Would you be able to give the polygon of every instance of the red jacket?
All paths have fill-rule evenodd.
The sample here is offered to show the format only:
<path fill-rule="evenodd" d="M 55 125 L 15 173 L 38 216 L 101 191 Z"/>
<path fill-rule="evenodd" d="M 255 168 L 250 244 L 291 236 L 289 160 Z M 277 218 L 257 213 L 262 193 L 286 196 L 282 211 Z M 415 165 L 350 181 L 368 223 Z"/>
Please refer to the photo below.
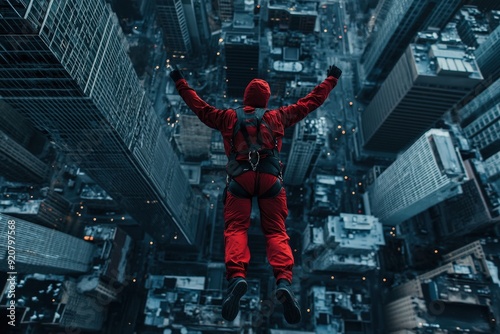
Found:
<path fill-rule="evenodd" d="M 280 152 L 285 129 L 295 124 L 301 120 L 324 103 L 332 89 L 337 85 L 337 78 L 330 76 L 312 90 L 306 97 L 299 99 L 296 103 L 268 111 L 264 114 L 263 119 L 269 126 L 272 130 L 277 141 L 277 146 Z M 218 130 L 222 133 L 226 155 L 229 156 L 231 149 L 231 142 L 233 135 L 233 128 L 237 120 L 236 113 L 233 109 L 219 109 L 210 105 L 200 98 L 196 92 L 190 87 L 185 79 L 181 79 L 176 82 L 176 87 L 180 95 L 188 106 L 198 117 L 203 123 L 212 128 Z M 269 85 L 264 80 L 258 79 L 254 79 L 247 86 L 244 97 L 245 112 L 251 112 L 257 108 L 266 108 L 270 95 Z M 275 143 L 271 143 L 268 148 L 272 149 Z M 235 147 L 239 144 L 235 142 Z"/>

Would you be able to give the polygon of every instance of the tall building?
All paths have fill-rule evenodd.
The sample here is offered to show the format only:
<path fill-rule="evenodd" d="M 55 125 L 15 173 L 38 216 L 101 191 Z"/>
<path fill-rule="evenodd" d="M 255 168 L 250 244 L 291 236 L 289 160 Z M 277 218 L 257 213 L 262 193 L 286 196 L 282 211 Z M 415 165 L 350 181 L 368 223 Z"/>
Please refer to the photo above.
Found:
<path fill-rule="evenodd" d="M 491 275 L 480 241 L 478 241 L 443 256 L 444 264 L 392 289 L 388 295 L 388 302 L 384 307 L 386 331 L 390 333 L 423 333 L 435 329 L 445 332 L 451 332 L 455 331 L 481 333 L 494 333 L 495 321 L 493 314 L 491 291 L 488 286 Z"/>
<path fill-rule="evenodd" d="M 295 125 L 293 140 L 284 173 L 284 182 L 289 185 L 302 185 L 307 177 L 309 176 L 326 141 L 326 134 L 327 128 L 325 118 L 309 119 L 305 119 Z"/>
<path fill-rule="evenodd" d="M 219 16 L 222 21 L 232 21 L 233 19 L 234 7 L 234 1 L 232 0 L 215 0 L 216 6 L 218 10 Z"/>
<path fill-rule="evenodd" d="M 446 199 L 461 193 L 461 185 L 467 178 L 462 159 L 455 148 L 448 132 L 440 129 L 431 129 L 424 134 L 410 147 L 398 157 L 396 161 L 392 164 L 381 174 L 369 188 L 369 197 L 372 214 L 380 219 L 383 224 L 398 224 L 409 218 Z"/>
<path fill-rule="evenodd" d="M 488 85 L 491 84 L 500 78 L 500 68 L 498 65 L 497 61 L 500 57 L 500 24 L 489 36 L 476 50 L 474 53 L 478 65 Z"/>
<path fill-rule="evenodd" d="M 224 41 L 224 47 L 226 67 L 226 72 L 227 94 L 232 97 L 238 98 L 242 98 L 246 87 L 251 80 L 258 77 L 259 69 L 259 61 L 260 47 L 259 38 L 253 21 L 251 15 L 239 13 L 236 13 L 233 22 L 233 28 L 227 32 Z"/>
<path fill-rule="evenodd" d="M 29 273 L 52 274 L 58 275 L 84 273 L 90 270 L 92 265 L 92 261 L 95 251 L 95 246 L 85 241 L 61 232 L 31 223 L 27 221 L 9 216 L 0 213 L 0 230 L 2 233 L 0 237 L 0 270 L 5 272 L 14 270 L 9 270 L 7 261 L 8 235 L 9 226 L 14 226 L 15 232 L 15 271 L 19 273 Z"/>
<path fill-rule="evenodd" d="M 168 57 L 179 57 L 184 58 L 192 54 L 193 48 L 189 33 L 189 28 L 183 6 L 183 0 L 156 0 L 157 20 L 163 31 L 165 45 Z"/>
<path fill-rule="evenodd" d="M 370 216 L 342 213 L 338 216 L 328 216 L 324 221 L 324 226 L 320 227 L 308 226 L 304 232 L 303 241 L 303 263 L 306 270 L 321 271 L 330 270 L 354 272 L 360 272 L 375 269 L 378 265 L 378 249 L 385 244 L 382 225 L 377 218 Z"/>
<path fill-rule="evenodd" d="M 338 216 L 328 216 L 324 230 L 324 235 L 325 243 L 330 247 L 335 249 L 336 254 L 346 254 L 344 255 L 354 254 L 358 255 L 363 254 L 367 255 L 374 252 L 378 252 L 379 248 L 385 245 L 383 226 L 376 217 L 367 215 L 350 214 L 346 213 L 342 213 Z"/>
<path fill-rule="evenodd" d="M 44 181 L 48 175 L 49 170 L 47 164 L 43 162 L 21 145 L 16 142 L 1 130 L 0 131 L 0 175 L 11 181 L 28 182 L 40 183 Z"/>
<path fill-rule="evenodd" d="M 362 81 L 360 84 L 361 91 L 356 95 L 363 100 L 371 100 L 377 89 L 377 86 L 383 82 L 415 36 L 419 30 L 427 29 L 429 27 L 443 28 L 449 21 L 462 4 L 464 0 L 450 0 L 446 1 L 434 0 L 404 0 L 400 1 L 392 1 L 386 15 L 378 30 L 371 40 L 371 43 L 366 47 L 361 59 L 360 78 Z"/>
<path fill-rule="evenodd" d="M 211 36 L 205 1 L 199 0 L 156 0 L 156 12 L 157 20 L 163 31 L 165 48 L 167 52 L 167 57 L 178 58 L 183 59 L 202 54 L 209 45 Z"/>
<path fill-rule="evenodd" d="M 162 122 L 156 114 L 141 85 L 125 49 L 125 41 L 115 15 L 104 1 L 96 0 L 81 2 L 75 0 L 62 2 L 35 0 L 27 4 L 16 2 L 16 9 L 5 14 L 0 20 L 0 64 L 3 69 L 0 73 L 0 93 L 2 99 L 31 120 L 36 127 L 43 129 L 67 156 L 97 182 L 155 238 L 161 241 L 173 240 L 175 235 L 176 242 L 194 243 L 201 211 L 191 205 L 195 197 L 171 147 Z M 179 230 L 184 239 L 176 237 Z"/>
<path fill-rule="evenodd" d="M 496 223 L 500 222 L 500 201 L 497 194 L 495 196 L 488 192 L 493 190 L 488 184 L 483 182 L 479 172 L 483 167 L 481 162 L 468 160 L 463 162 L 468 175 L 468 180 L 462 184 L 462 193 L 444 201 L 435 207 L 434 214 L 434 226 L 443 240 L 447 240 L 452 237 L 459 237 L 464 236 L 472 232 L 477 232 L 492 226 Z"/>
<path fill-rule="evenodd" d="M 430 128 L 446 112 L 470 92 L 483 78 L 474 60 L 466 57 L 464 48 L 438 44 L 429 46 L 421 44 L 411 44 L 396 64 L 376 95 L 366 109 L 362 116 L 362 133 L 365 149 L 374 151 L 397 152 L 408 146 Z"/>
<path fill-rule="evenodd" d="M 316 9 L 316 3 L 309 4 L 304 2 L 300 3 L 285 1 L 281 3 L 275 2 L 268 2 L 267 7 L 268 19 L 268 24 L 271 28 L 278 27 L 282 30 L 288 30 L 299 31 L 305 33 L 313 33 L 315 29 L 318 16 L 318 13 Z"/>
<path fill-rule="evenodd" d="M 10 105 L 0 100 L 0 171 L 0 176 L 4 176 L 11 181 L 40 183 L 47 178 L 49 171 L 48 165 L 44 162 L 40 160 L 38 156 L 43 150 L 47 141 L 42 134 L 35 130 L 33 126 L 20 114 L 13 109 Z"/>
<path fill-rule="evenodd" d="M 484 159 L 487 159 L 500 151 L 500 79 L 498 79 L 467 104 L 458 111 L 462 120 L 461 124 L 464 134 L 475 148 L 479 149 Z"/>

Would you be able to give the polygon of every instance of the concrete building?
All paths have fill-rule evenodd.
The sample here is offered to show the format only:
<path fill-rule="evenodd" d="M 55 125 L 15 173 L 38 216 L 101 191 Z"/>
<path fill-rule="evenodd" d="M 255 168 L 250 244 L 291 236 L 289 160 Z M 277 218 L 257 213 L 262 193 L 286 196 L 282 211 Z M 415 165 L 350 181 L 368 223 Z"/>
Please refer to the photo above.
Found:
<path fill-rule="evenodd" d="M 104 1 L 98 0 L 87 1 L 49 2 L 41 0 L 35 0 L 28 3 L 17 3 L 17 10 L 9 12 L 0 19 L 0 41 L 4 47 L 0 53 L 0 63 L 10 65 L 0 75 L 0 94 L 3 100 L 32 121 L 35 126 L 46 131 L 52 139 L 66 154 L 98 183 L 149 232 L 161 241 L 173 240 L 170 236 L 177 233 L 183 236 L 174 242 L 194 243 L 200 221 L 199 210 L 190 204 L 198 201 L 181 169 L 177 158 L 170 144 L 161 120 L 156 114 L 139 81 L 126 51 L 126 43 L 115 15 Z"/>
<path fill-rule="evenodd" d="M 144 309 L 144 324 L 147 329 L 162 329 L 166 331 L 174 329 L 184 328 L 191 331 L 212 332 L 240 333 L 246 321 L 253 323 L 259 319 L 252 319 L 252 315 L 258 315 L 260 303 L 260 286 L 258 281 L 248 279 L 248 289 L 241 301 L 241 310 L 234 321 L 228 322 L 221 317 L 221 307 L 223 295 L 220 290 L 208 289 L 206 285 L 212 284 L 203 276 L 150 275 L 144 287 L 149 291 Z"/>
<path fill-rule="evenodd" d="M 207 158 L 209 153 L 212 135 L 212 129 L 203 124 L 196 115 L 182 114 L 179 119 L 179 125 L 176 129 L 178 130 L 174 134 L 174 138 L 180 151 L 183 155 L 184 159 L 188 161 L 192 159 L 198 160 Z"/>
<path fill-rule="evenodd" d="M 215 3 L 217 4 L 219 16 L 221 20 L 221 21 L 225 21 L 228 22 L 233 20 L 234 8 L 234 1 L 232 0 L 216 0 Z"/>
<path fill-rule="evenodd" d="M 0 229 L 2 233 L 0 237 L 0 270 L 6 272 L 10 271 L 7 266 L 7 251 L 8 221 L 13 221 L 15 226 L 16 235 L 15 244 L 16 253 L 15 260 L 15 271 L 18 273 L 29 273 L 52 274 L 58 275 L 65 274 L 79 274 L 88 272 L 91 268 L 94 255 L 96 250 L 95 246 L 85 241 L 61 232 L 31 223 L 27 221 L 0 213 Z"/>
<path fill-rule="evenodd" d="M 485 160 L 485 164 L 484 165 L 485 171 L 489 179 L 493 181 L 496 181 L 500 179 L 500 152 L 497 152 L 489 158 Z"/>
<path fill-rule="evenodd" d="M 304 254 L 311 253 L 317 253 L 321 251 L 325 246 L 323 226 L 317 227 L 312 226 L 314 225 L 308 225 L 303 233 L 303 238 L 302 251 Z"/>
<path fill-rule="evenodd" d="M 326 140 L 327 127 L 325 118 L 308 118 L 301 121 L 295 125 L 294 133 L 290 152 L 288 156 L 288 160 L 284 168 L 284 183 L 290 185 L 302 185 L 309 176 L 315 165 L 322 148 L 324 147 Z"/>
<path fill-rule="evenodd" d="M 372 98 L 381 83 L 385 80 L 398 60 L 405 52 L 408 46 L 416 35 L 418 31 L 426 29 L 430 27 L 443 28 L 453 16 L 462 4 L 462 0 L 441 1 L 437 0 L 406 0 L 402 1 L 392 1 L 389 5 L 384 19 L 375 35 L 370 39 L 370 43 L 366 47 L 361 58 L 360 77 L 361 81 L 360 86 L 360 90 L 357 95 L 360 99 L 368 101 Z"/>
<path fill-rule="evenodd" d="M 495 154 L 500 151 L 500 78 L 492 83 L 483 91 L 458 111 L 461 119 L 461 125 L 465 136 L 469 139 L 472 146 L 479 149 L 484 159 L 488 159 Z"/>
<path fill-rule="evenodd" d="M 35 275 L 22 275 L 17 282 L 16 293 L 18 297 L 16 305 L 16 332 L 29 332 L 35 330 L 49 332 L 56 330 L 64 331 L 70 328 L 74 331 L 95 332 L 100 331 L 104 323 L 106 312 L 105 306 L 93 298 L 78 293 L 73 279 L 66 279 L 62 276 L 34 274 Z M 7 283 L 0 298 L 0 308 L 5 308 L 10 301 L 6 293 L 10 283 Z"/>
<path fill-rule="evenodd" d="M 483 78 L 474 60 L 466 57 L 465 48 L 439 44 L 429 46 L 422 44 L 411 44 L 406 50 L 392 70 L 378 92 L 362 115 L 362 133 L 365 149 L 369 150 L 395 153 L 407 147 L 419 137 L 437 121 L 452 107 L 470 92 Z"/>
<path fill-rule="evenodd" d="M 497 64 L 497 61 L 500 57 L 500 24 L 489 36 L 476 50 L 474 53 L 478 65 L 485 79 L 488 81 L 487 84 L 491 84 L 497 80 L 500 76 L 500 68 Z"/>
<path fill-rule="evenodd" d="M 477 7 L 473 6 L 464 6 L 459 12 L 460 19 L 457 23 L 456 27 L 459 34 L 460 38 L 467 46 L 476 48 L 485 41 L 489 34 L 489 26 L 488 21 L 485 14 L 478 9 Z"/>
<path fill-rule="evenodd" d="M 483 164 L 479 161 L 474 161 L 468 160 L 463 163 L 469 179 L 461 185 L 462 189 L 462 193 L 444 201 L 436 206 L 434 212 L 434 223 L 438 230 L 441 238 L 446 239 L 464 236 L 472 232 L 478 232 L 492 226 L 500 221 L 500 203 L 499 194 L 495 192 L 489 183 L 483 181 L 484 177 Z"/>
<path fill-rule="evenodd" d="M 422 136 L 409 148 L 398 157 L 396 161 L 392 164 L 381 174 L 369 188 L 369 196 L 371 212 L 374 216 L 378 217 L 383 224 L 391 225 L 398 224 L 409 218 L 446 199 L 461 193 L 461 184 L 467 180 L 467 175 L 461 158 L 453 144 L 449 132 L 438 129 L 431 129 Z"/>
<path fill-rule="evenodd" d="M 5 190 L 1 197 L 2 199 L 2 204 L 0 204 L 0 213 L 23 219 L 41 225 L 59 230 L 65 230 L 68 216 L 70 209 L 70 202 L 58 193 L 53 191 L 50 191 L 45 188 L 46 196 L 40 194 L 36 196 L 31 194 L 29 190 L 30 186 L 26 185 L 17 188 L 14 186 L 9 187 L 8 183 Z"/>
<path fill-rule="evenodd" d="M 443 256 L 445 264 L 435 269 L 423 274 L 412 280 L 393 288 L 389 295 L 389 302 L 384 306 L 386 330 L 391 333 L 420 333 L 426 330 L 454 331 L 458 328 L 465 332 L 470 331 L 477 333 L 490 333 L 494 327 L 494 320 L 490 322 L 491 316 L 491 298 L 490 289 L 487 285 L 491 276 L 484 252 L 479 241 L 478 241 Z"/>
<path fill-rule="evenodd" d="M 129 284 L 126 273 L 128 259 L 132 248 L 132 240 L 124 231 L 117 227 L 112 225 L 86 226 L 84 239 L 97 246 L 97 256 L 93 270 L 89 275 L 80 276 L 77 283 L 77 289 L 79 293 L 85 294 L 93 297 L 101 301 L 105 304 L 118 299 L 123 287 Z"/>
<path fill-rule="evenodd" d="M 310 270 L 317 271 L 333 270 L 337 271 L 360 272 L 375 269 L 378 265 L 378 251 L 381 246 L 385 245 L 382 226 L 375 217 L 370 216 L 341 213 L 339 216 L 328 216 L 325 220 L 324 227 L 307 227 L 304 233 L 304 241 L 303 252 L 305 267 Z"/>
<path fill-rule="evenodd" d="M 318 13 L 316 9 L 316 4 L 310 4 L 302 2 L 300 3 L 288 1 L 274 1 L 273 3 L 269 2 L 267 4 L 267 11 L 268 15 L 267 19 L 268 25 L 271 28 L 277 27 L 281 30 L 285 30 L 298 31 L 304 33 L 313 33 L 316 28 Z"/>
<path fill-rule="evenodd" d="M 338 216 L 329 216 L 325 224 L 324 231 L 324 239 L 327 246 L 334 249 L 336 254 L 352 255 L 368 255 L 374 252 L 378 252 L 379 248 L 385 245 L 384 234 L 382 225 L 375 216 L 371 216 L 342 213 Z"/>
<path fill-rule="evenodd" d="M 339 213 L 341 205 L 344 183 L 344 178 L 339 176 L 334 176 L 321 174 L 317 174 L 309 192 L 310 204 L 310 212 L 311 214 L 325 217 L 331 215 Z"/>

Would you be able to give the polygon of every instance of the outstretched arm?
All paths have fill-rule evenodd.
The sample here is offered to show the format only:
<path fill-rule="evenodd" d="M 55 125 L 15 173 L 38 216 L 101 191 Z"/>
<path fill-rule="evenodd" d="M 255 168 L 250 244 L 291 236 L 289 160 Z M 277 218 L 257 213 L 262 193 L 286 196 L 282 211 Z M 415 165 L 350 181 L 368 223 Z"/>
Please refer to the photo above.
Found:
<path fill-rule="evenodd" d="M 317 86 L 306 96 L 300 99 L 296 103 L 279 109 L 284 127 L 289 127 L 295 124 L 301 120 L 324 103 L 331 91 L 335 87 L 342 72 L 339 68 L 332 64 L 327 71 L 327 78 Z"/>
<path fill-rule="evenodd" d="M 213 129 L 222 130 L 227 128 L 228 124 L 224 124 L 228 121 L 228 117 L 224 117 L 225 111 L 210 105 L 201 98 L 198 95 L 194 89 L 190 87 L 180 71 L 176 69 L 170 73 L 170 76 L 175 83 L 177 91 L 187 105 L 198 117 L 202 122 Z"/>

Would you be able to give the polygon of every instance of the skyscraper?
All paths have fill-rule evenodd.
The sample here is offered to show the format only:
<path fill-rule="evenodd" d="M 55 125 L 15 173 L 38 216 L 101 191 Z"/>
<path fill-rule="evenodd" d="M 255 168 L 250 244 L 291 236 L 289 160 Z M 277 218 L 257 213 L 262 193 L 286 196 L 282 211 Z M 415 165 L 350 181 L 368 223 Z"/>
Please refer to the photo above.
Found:
<path fill-rule="evenodd" d="M 396 161 L 387 168 L 375 181 L 369 189 L 369 197 L 372 214 L 378 218 L 384 224 L 398 224 L 432 206 L 461 192 L 461 183 L 467 178 L 462 159 L 454 147 L 449 132 L 438 129 L 431 129 L 424 134 L 410 147 L 398 157 Z"/>
<path fill-rule="evenodd" d="M 232 97 L 241 98 L 248 83 L 253 79 L 258 77 L 259 69 L 259 61 L 260 45 L 257 33 L 251 15 L 239 13 L 236 13 L 232 29 L 227 32 L 224 43 L 225 60 L 227 69 L 226 70 L 227 94 Z"/>
<path fill-rule="evenodd" d="M 0 229 L 1 233 L 0 238 L 0 270 L 5 272 L 10 271 L 7 266 L 7 248 L 8 244 L 7 239 L 9 226 L 13 225 L 15 232 L 15 271 L 19 273 L 29 273 L 52 274 L 56 275 L 84 273 L 90 270 L 92 265 L 92 261 L 95 251 L 95 246 L 83 240 L 55 230 L 34 224 L 18 218 L 14 218 L 0 213 Z M 9 220 L 14 223 L 8 223 Z"/>
<path fill-rule="evenodd" d="M 500 79 L 497 80 L 467 104 L 460 110 L 460 115 L 462 119 L 461 125 L 464 131 L 464 135 L 470 140 L 472 145 L 479 149 L 484 159 L 487 159 L 496 153 L 500 151 Z"/>
<path fill-rule="evenodd" d="M 498 65 L 498 60 L 500 57 L 500 24 L 489 36 L 477 49 L 474 53 L 478 65 L 484 77 L 490 84 L 494 82 L 500 78 L 500 68 Z"/>
<path fill-rule="evenodd" d="M 183 5 L 183 0 L 157 0 L 156 3 L 157 15 L 157 19 L 163 31 L 167 53 L 168 56 L 177 57 L 181 57 L 183 58 L 191 54 L 193 50 L 189 33 L 190 28 L 187 23 Z"/>
<path fill-rule="evenodd" d="M 48 166 L 21 145 L 16 142 L 6 134 L 0 130 L 0 176 L 4 176 L 11 181 L 34 182 L 36 183 L 41 182 L 48 176 Z"/>
<path fill-rule="evenodd" d="M 411 44 L 391 72 L 375 96 L 362 115 L 362 133 L 365 149 L 374 151 L 397 152 L 408 146 L 428 129 L 446 112 L 456 103 L 473 89 L 483 79 L 478 69 L 474 59 L 467 58 L 463 48 L 437 44 L 429 46 L 418 44 Z"/>
<path fill-rule="evenodd" d="M 437 0 L 403 0 L 401 1 L 392 1 L 383 22 L 380 23 L 380 28 L 373 37 L 370 44 L 366 47 L 361 60 L 360 86 L 361 90 L 357 95 L 360 99 L 370 100 L 377 89 L 377 87 L 387 76 L 419 30 L 426 29 L 430 27 L 443 28 L 449 21 L 460 7 L 464 0 L 449 0 L 445 1 Z"/>
<path fill-rule="evenodd" d="M 164 126 L 156 115 L 137 77 L 125 49 L 125 41 L 115 15 L 103 0 L 54 2 L 46 0 L 34 0 L 25 5 L 18 2 L 15 10 L 6 13 L 0 20 L 0 94 L 3 100 L 27 117 L 40 129 L 45 130 L 74 163 L 80 166 L 97 182 L 155 238 L 164 242 L 172 235 L 177 236 L 177 227 L 189 243 L 193 243 L 197 231 L 199 210 L 191 205 L 196 199 L 180 167 L 178 160 L 169 143 Z"/>
<path fill-rule="evenodd" d="M 198 55 L 208 47 L 210 40 L 210 35 L 208 19 L 204 1 L 198 0 L 156 0 L 157 19 L 159 24 L 162 28 L 167 52 L 167 57 L 182 58 Z"/>
<path fill-rule="evenodd" d="M 295 125 L 293 140 L 284 173 L 284 180 L 286 184 L 293 185 L 302 185 L 311 172 L 324 145 L 326 138 L 326 122 L 323 118 L 315 119 L 312 118 L 303 120 Z"/>

